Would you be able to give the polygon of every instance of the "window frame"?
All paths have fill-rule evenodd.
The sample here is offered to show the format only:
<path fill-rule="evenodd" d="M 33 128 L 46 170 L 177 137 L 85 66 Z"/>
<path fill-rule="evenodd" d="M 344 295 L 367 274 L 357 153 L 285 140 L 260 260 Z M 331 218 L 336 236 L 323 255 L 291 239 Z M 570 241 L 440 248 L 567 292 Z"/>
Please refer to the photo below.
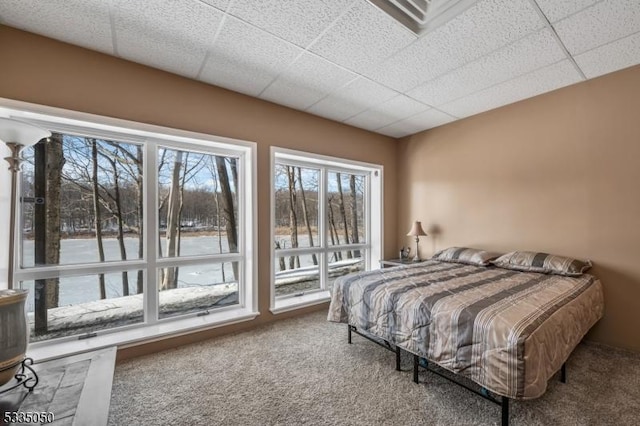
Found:
<path fill-rule="evenodd" d="M 270 252 L 270 311 L 275 314 L 327 302 L 330 297 L 328 282 L 328 265 L 327 256 L 335 252 L 359 249 L 364 251 L 365 270 L 378 269 L 383 250 L 383 166 L 374 164 L 278 147 L 271 147 L 270 154 L 270 241 L 272 242 Z M 276 249 L 273 244 L 275 237 L 276 212 L 275 169 L 277 164 L 281 164 L 320 170 L 318 194 L 318 236 L 319 244 L 312 247 L 304 247 L 284 249 Z M 365 243 L 329 245 L 327 232 L 328 228 L 327 201 L 328 175 L 333 172 L 364 175 L 366 187 L 364 193 L 365 213 L 365 232 L 366 238 Z M 294 255 L 318 254 L 320 258 L 319 263 L 320 288 L 288 295 L 276 296 L 275 277 L 276 270 L 275 263 L 278 257 Z"/>
<path fill-rule="evenodd" d="M 0 98 L 0 116 L 18 119 L 42 126 L 56 132 L 95 137 L 121 142 L 139 144 L 143 146 L 143 185 L 145 207 L 143 212 L 144 234 L 143 259 L 137 259 L 75 264 L 26 267 L 21 266 L 22 250 L 20 205 L 16 202 L 16 213 L 14 255 L 14 282 L 61 277 L 137 270 L 143 270 L 144 295 L 143 302 L 144 322 L 96 331 L 97 337 L 86 339 L 79 346 L 78 339 L 83 333 L 31 343 L 29 352 L 40 354 L 77 352 L 77 348 L 95 349 L 111 344 L 129 344 L 156 339 L 162 336 L 177 335 L 252 319 L 257 316 L 257 211 L 257 143 L 83 113 Z M 157 249 L 159 233 L 157 208 L 149 207 L 157 204 L 157 154 L 159 147 L 217 155 L 233 156 L 238 159 L 238 253 L 229 253 L 169 258 L 160 258 Z M 223 261 L 239 262 L 238 293 L 238 304 L 213 309 L 210 315 L 200 316 L 195 312 L 159 318 L 159 295 L 156 274 L 159 267 L 218 263 Z M 20 187 L 15 196 L 20 197 Z M 0 284 L 0 288 L 5 288 L 7 284 Z M 18 188 L 21 180 L 18 174 Z M 50 349 L 57 345 L 57 350 Z"/>

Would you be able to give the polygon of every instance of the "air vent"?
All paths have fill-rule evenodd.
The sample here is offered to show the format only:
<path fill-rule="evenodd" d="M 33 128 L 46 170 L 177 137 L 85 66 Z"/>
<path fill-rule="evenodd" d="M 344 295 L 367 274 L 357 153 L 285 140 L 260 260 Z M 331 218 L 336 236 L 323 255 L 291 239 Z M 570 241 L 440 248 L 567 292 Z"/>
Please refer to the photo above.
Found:
<path fill-rule="evenodd" d="M 421 35 L 428 32 L 452 19 L 477 2 L 477 0 L 368 0 L 373 4 L 388 14 L 417 35 Z"/>

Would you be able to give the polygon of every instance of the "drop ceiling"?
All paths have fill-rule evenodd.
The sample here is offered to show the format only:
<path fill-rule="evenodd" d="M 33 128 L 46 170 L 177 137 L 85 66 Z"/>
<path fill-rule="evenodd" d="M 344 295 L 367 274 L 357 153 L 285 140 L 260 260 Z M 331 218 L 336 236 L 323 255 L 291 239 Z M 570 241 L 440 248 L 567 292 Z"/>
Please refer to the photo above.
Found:
<path fill-rule="evenodd" d="M 367 0 L 1 0 L 0 23 L 146 65 L 389 136 L 402 137 L 640 63 L 640 0 L 472 0 L 453 18 L 417 35 Z"/>

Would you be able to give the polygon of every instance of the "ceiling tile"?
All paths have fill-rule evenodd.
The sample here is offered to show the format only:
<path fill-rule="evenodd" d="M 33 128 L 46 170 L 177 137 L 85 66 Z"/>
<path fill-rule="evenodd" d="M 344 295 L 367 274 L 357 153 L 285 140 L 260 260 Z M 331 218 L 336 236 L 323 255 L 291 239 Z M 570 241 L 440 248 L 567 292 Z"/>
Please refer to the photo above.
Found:
<path fill-rule="evenodd" d="M 371 106 L 381 103 L 397 95 L 395 91 L 389 89 L 363 77 L 360 77 L 339 90 L 335 93 L 323 99 L 307 110 L 308 112 L 338 121 L 343 121 L 365 110 Z"/>
<path fill-rule="evenodd" d="M 0 5 L 0 21 L 7 25 L 83 47 L 109 54 L 114 54 L 108 2 L 100 0 L 68 0 L 64 1 L 54 0 L 1 0 Z"/>
<path fill-rule="evenodd" d="M 406 118 L 431 108 L 419 102 L 404 95 L 399 95 L 379 105 L 361 113 L 347 120 L 345 123 L 371 130 L 377 129 Z"/>
<path fill-rule="evenodd" d="M 257 96 L 268 84 L 303 52 L 301 48 L 280 39 L 253 26 L 232 17 L 226 17 L 222 30 L 215 43 L 209 51 L 207 62 L 199 76 L 199 80 L 253 96 Z"/>
<path fill-rule="evenodd" d="M 305 53 L 273 82 L 262 94 L 261 98 L 298 109 L 305 109 L 325 96 L 339 88 L 356 77 L 356 75 L 313 54 Z"/>
<path fill-rule="evenodd" d="M 635 65 L 640 63 L 640 32 L 630 36 L 602 46 L 584 53 L 575 57 L 577 63 L 585 74 L 587 78 L 592 78 L 621 69 Z"/>
<path fill-rule="evenodd" d="M 258 3 L 254 0 L 235 0 L 229 11 L 229 13 L 271 33 L 300 46 L 306 47 L 354 1 L 352 0 L 263 0 Z"/>
<path fill-rule="evenodd" d="M 378 132 L 393 137 L 402 137 L 449 123 L 456 120 L 456 118 L 435 109 L 430 109 L 410 117 L 409 118 L 389 125 L 379 129 Z"/>
<path fill-rule="evenodd" d="M 417 42 L 385 61 L 378 67 L 367 70 L 364 74 L 375 80 L 392 88 L 403 92 L 412 88 L 421 83 L 435 78 L 542 28 L 544 24 L 536 11 L 527 0 L 483 0 L 444 25 L 424 35 Z"/>
<path fill-rule="evenodd" d="M 627 36 L 640 31 L 640 0 L 606 0 L 554 24 L 555 30 L 571 54 L 576 55 L 610 42 Z"/>
<path fill-rule="evenodd" d="M 473 93 L 501 82 L 506 81 L 539 68 L 555 63 L 564 58 L 565 54 L 556 41 L 551 30 L 545 28 L 516 42 L 442 76 L 426 83 L 408 92 L 408 94 L 416 99 L 431 105 L 437 106 Z"/>
<path fill-rule="evenodd" d="M 447 113 L 459 117 L 465 117 L 489 110 L 566 86 L 579 82 L 582 78 L 569 60 L 565 60 L 527 74 L 441 106 L 438 108 Z"/>
<path fill-rule="evenodd" d="M 601 0 L 560 0 L 562 1 L 554 0 L 536 0 L 540 8 L 550 22 L 555 22 L 590 6 Z"/>
<path fill-rule="evenodd" d="M 358 0 L 319 40 L 310 47 L 311 51 L 347 68 L 360 73 L 417 39 L 415 35 L 388 15 L 365 0 Z"/>
<path fill-rule="evenodd" d="M 223 16 L 223 12 L 202 3 L 192 1 L 156 0 L 152 2 L 142 0 L 114 0 L 115 23 L 119 55 L 127 59 L 171 72 L 194 78 L 204 61 L 207 51 L 213 40 Z"/>

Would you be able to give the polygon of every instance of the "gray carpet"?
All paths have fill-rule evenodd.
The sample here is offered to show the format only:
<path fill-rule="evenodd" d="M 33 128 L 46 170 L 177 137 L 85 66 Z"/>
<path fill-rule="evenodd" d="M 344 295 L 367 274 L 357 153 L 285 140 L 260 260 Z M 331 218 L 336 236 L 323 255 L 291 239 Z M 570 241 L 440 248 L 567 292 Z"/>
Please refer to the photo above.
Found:
<path fill-rule="evenodd" d="M 500 413 L 499 407 L 431 373 L 421 373 L 419 386 L 412 382 L 410 359 L 403 359 L 403 372 L 394 371 L 394 354 L 358 336 L 350 346 L 346 341 L 346 325 L 327 323 L 325 313 L 317 313 L 283 321 L 244 333 L 219 338 L 123 362 L 116 366 L 109 421 L 110 425 L 366 425 L 398 424 L 403 425 L 499 425 Z M 511 406 L 511 425 L 640 425 L 640 355 L 591 344 L 580 344 L 568 361 L 568 384 L 563 384 L 553 377 L 545 396 L 531 401 L 514 401 Z"/>

